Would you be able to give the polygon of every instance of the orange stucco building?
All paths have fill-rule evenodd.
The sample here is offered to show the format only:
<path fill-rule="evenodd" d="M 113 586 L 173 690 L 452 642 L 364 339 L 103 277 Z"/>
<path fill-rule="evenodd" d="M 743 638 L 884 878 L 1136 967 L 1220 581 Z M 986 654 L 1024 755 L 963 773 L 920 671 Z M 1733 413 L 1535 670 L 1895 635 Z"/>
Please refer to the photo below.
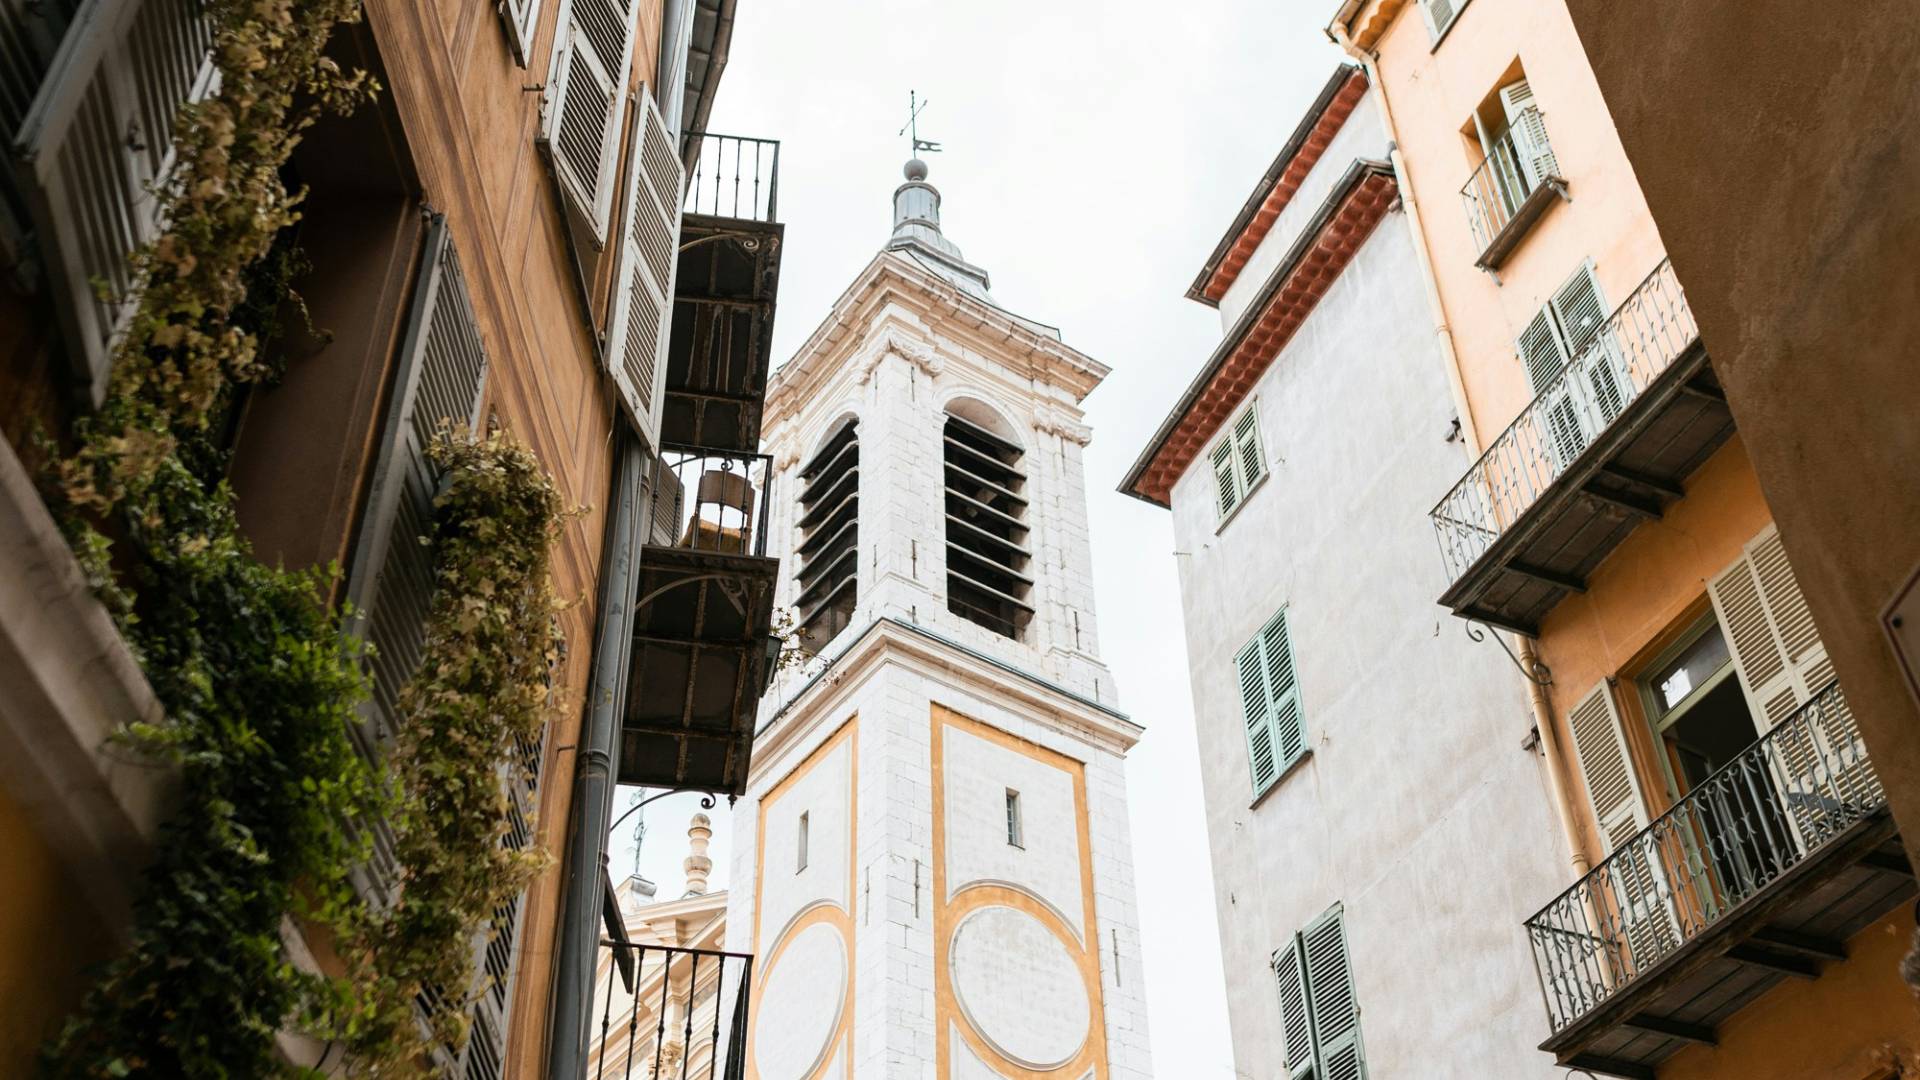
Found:
<path fill-rule="evenodd" d="M 1920 1014 L 1897 972 L 1900 949 L 1913 930 L 1914 879 L 1857 708 L 1822 639 L 1821 602 L 1777 532 L 1752 443 L 1774 433 L 1744 431 L 1717 372 L 1719 340 L 1692 315 L 1686 274 L 1676 271 L 1566 5 L 1525 0 L 1348 0 L 1327 30 L 1364 67 L 1388 121 L 1398 184 L 1423 247 L 1436 335 L 1456 397 L 1461 437 L 1477 460 L 1430 512 L 1445 568 L 1434 594 L 1458 616 L 1512 637 L 1521 673 L 1533 682 L 1537 739 L 1574 857 L 1563 896 L 1545 896 L 1526 926 L 1547 1007 L 1541 1047 L 1562 1063 L 1622 1077 L 1879 1078 L 1920 1054 Z"/>

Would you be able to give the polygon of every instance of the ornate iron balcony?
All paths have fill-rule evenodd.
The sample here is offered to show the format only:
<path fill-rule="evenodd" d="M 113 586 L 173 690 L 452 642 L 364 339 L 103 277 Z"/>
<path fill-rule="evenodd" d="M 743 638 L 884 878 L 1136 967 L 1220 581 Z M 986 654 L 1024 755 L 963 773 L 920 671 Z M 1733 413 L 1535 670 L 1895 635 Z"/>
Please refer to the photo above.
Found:
<path fill-rule="evenodd" d="M 770 498 L 771 459 L 768 455 L 717 449 L 668 445 L 660 454 L 660 473 L 653 494 L 651 544 L 738 555 L 766 556 Z"/>
<path fill-rule="evenodd" d="M 1683 796 L 1670 810 L 1625 842 L 1581 880 L 1525 922 L 1552 1030 L 1556 1036 L 1637 985 L 1638 981 L 1781 883 L 1855 826 L 1885 809 L 1885 796 L 1839 684 L 1831 683 L 1785 720 Z M 1651 1004 L 1642 1002 L 1624 1024 L 1647 1031 L 1650 1023 L 1681 1030 L 1699 1019 L 1648 1021 Z M 1803 932 L 1774 936 L 1804 942 L 1812 939 Z M 1743 946 L 1734 940 L 1726 943 L 1730 956 Z M 1746 937 L 1764 941 L 1756 930 Z"/>
<path fill-rule="evenodd" d="M 1430 512 L 1450 585 L 1459 581 L 1503 534 L 1515 525 L 1598 437 L 1624 415 L 1645 390 L 1698 340 L 1698 328 L 1669 262 L 1664 259 L 1619 306 L 1580 352 L 1544 387 Z"/>
<path fill-rule="evenodd" d="M 603 940 L 604 972 L 596 988 L 598 1028 L 589 1056 L 588 1075 L 594 1079 L 643 1076 L 666 1080 L 740 1080 L 744 1073 L 753 955 Z"/>
<path fill-rule="evenodd" d="M 1549 142 L 1543 118 L 1537 108 L 1522 109 L 1504 133 L 1494 140 L 1490 151 L 1460 192 L 1479 256 L 1477 265 L 1488 270 L 1498 267 L 1555 197 L 1566 198 L 1565 184 Z"/>
<path fill-rule="evenodd" d="M 777 221 L 777 186 L 780 143 L 776 140 L 690 131 L 686 137 L 695 154 L 682 204 L 683 213 L 768 223 Z"/>

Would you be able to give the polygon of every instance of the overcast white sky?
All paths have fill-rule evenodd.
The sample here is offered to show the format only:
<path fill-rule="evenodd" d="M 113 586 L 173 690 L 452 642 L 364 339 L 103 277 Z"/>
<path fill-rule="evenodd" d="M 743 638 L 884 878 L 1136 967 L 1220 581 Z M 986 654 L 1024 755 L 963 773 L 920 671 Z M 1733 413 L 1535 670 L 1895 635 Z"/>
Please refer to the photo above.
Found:
<path fill-rule="evenodd" d="M 1005 308 L 1061 328 L 1065 341 L 1114 369 L 1085 405 L 1096 435 L 1088 453 L 1088 492 L 1102 654 L 1118 678 L 1123 707 L 1147 729 L 1127 767 L 1156 1073 L 1167 1078 L 1233 1079 L 1205 836 L 1169 516 L 1114 492 L 1119 479 L 1220 337 L 1217 313 L 1183 298 L 1200 265 L 1341 56 L 1322 34 L 1333 0 L 1184 0 L 1179 4 L 1082 0 L 740 0 L 731 56 L 709 127 L 715 131 L 781 139 L 780 217 L 787 224 L 774 348 L 776 365 L 792 354 L 886 238 L 907 141 L 899 137 L 910 87 L 930 101 L 920 131 L 946 148 L 928 157 L 947 235 L 992 275 L 994 295 Z M 651 805 L 642 869 L 670 896 L 683 889 L 684 829 L 695 799 L 679 795 Z M 716 813 L 715 887 L 726 884 L 725 807 Z M 612 847 L 615 876 L 632 869 L 631 830 L 623 826 Z"/>

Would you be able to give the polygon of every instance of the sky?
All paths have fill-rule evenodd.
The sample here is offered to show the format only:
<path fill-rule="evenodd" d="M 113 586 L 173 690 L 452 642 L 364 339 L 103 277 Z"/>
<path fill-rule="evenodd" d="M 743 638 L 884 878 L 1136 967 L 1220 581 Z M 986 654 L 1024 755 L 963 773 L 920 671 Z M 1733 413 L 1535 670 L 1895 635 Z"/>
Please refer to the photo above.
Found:
<path fill-rule="evenodd" d="M 708 129 L 780 140 L 779 217 L 787 224 L 773 349 L 776 365 L 791 355 L 889 235 L 892 191 L 901 181 L 909 89 L 927 101 L 919 132 L 944 148 L 925 156 L 942 197 L 943 231 L 988 272 L 1001 306 L 1061 330 L 1064 341 L 1114 369 L 1084 405 L 1095 435 L 1085 460 L 1101 654 L 1118 678 L 1122 706 L 1147 732 L 1126 763 L 1152 1043 L 1159 1075 L 1234 1080 L 1197 762 L 1169 515 L 1116 492 L 1116 484 L 1220 338 L 1218 312 L 1183 298 L 1191 280 L 1342 55 L 1322 34 L 1334 0 L 1185 0 L 1177 5 L 1121 0 L 868 0 L 739 0 L 731 53 Z M 649 806 L 641 869 L 670 897 L 683 889 L 684 828 L 698 797 L 675 795 Z M 725 887 L 729 836 L 724 806 L 715 812 L 714 887 Z M 633 869 L 631 818 L 610 846 L 615 876 Z"/>

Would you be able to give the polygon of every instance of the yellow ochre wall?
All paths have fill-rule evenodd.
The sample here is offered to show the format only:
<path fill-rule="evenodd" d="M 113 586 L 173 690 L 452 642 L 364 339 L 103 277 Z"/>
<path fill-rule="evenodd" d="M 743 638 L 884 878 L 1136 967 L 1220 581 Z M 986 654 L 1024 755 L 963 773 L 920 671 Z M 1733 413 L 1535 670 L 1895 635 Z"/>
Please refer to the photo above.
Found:
<path fill-rule="evenodd" d="M 32 1076 L 34 1056 L 45 1036 L 54 1030 L 85 988 L 84 970 L 105 957 L 104 940 L 94 916 L 80 899 L 81 893 L 14 800 L 0 786 L 0 851 L 7 853 L 7 872 L 0 876 L 0 1003 L 0 1077 Z"/>

